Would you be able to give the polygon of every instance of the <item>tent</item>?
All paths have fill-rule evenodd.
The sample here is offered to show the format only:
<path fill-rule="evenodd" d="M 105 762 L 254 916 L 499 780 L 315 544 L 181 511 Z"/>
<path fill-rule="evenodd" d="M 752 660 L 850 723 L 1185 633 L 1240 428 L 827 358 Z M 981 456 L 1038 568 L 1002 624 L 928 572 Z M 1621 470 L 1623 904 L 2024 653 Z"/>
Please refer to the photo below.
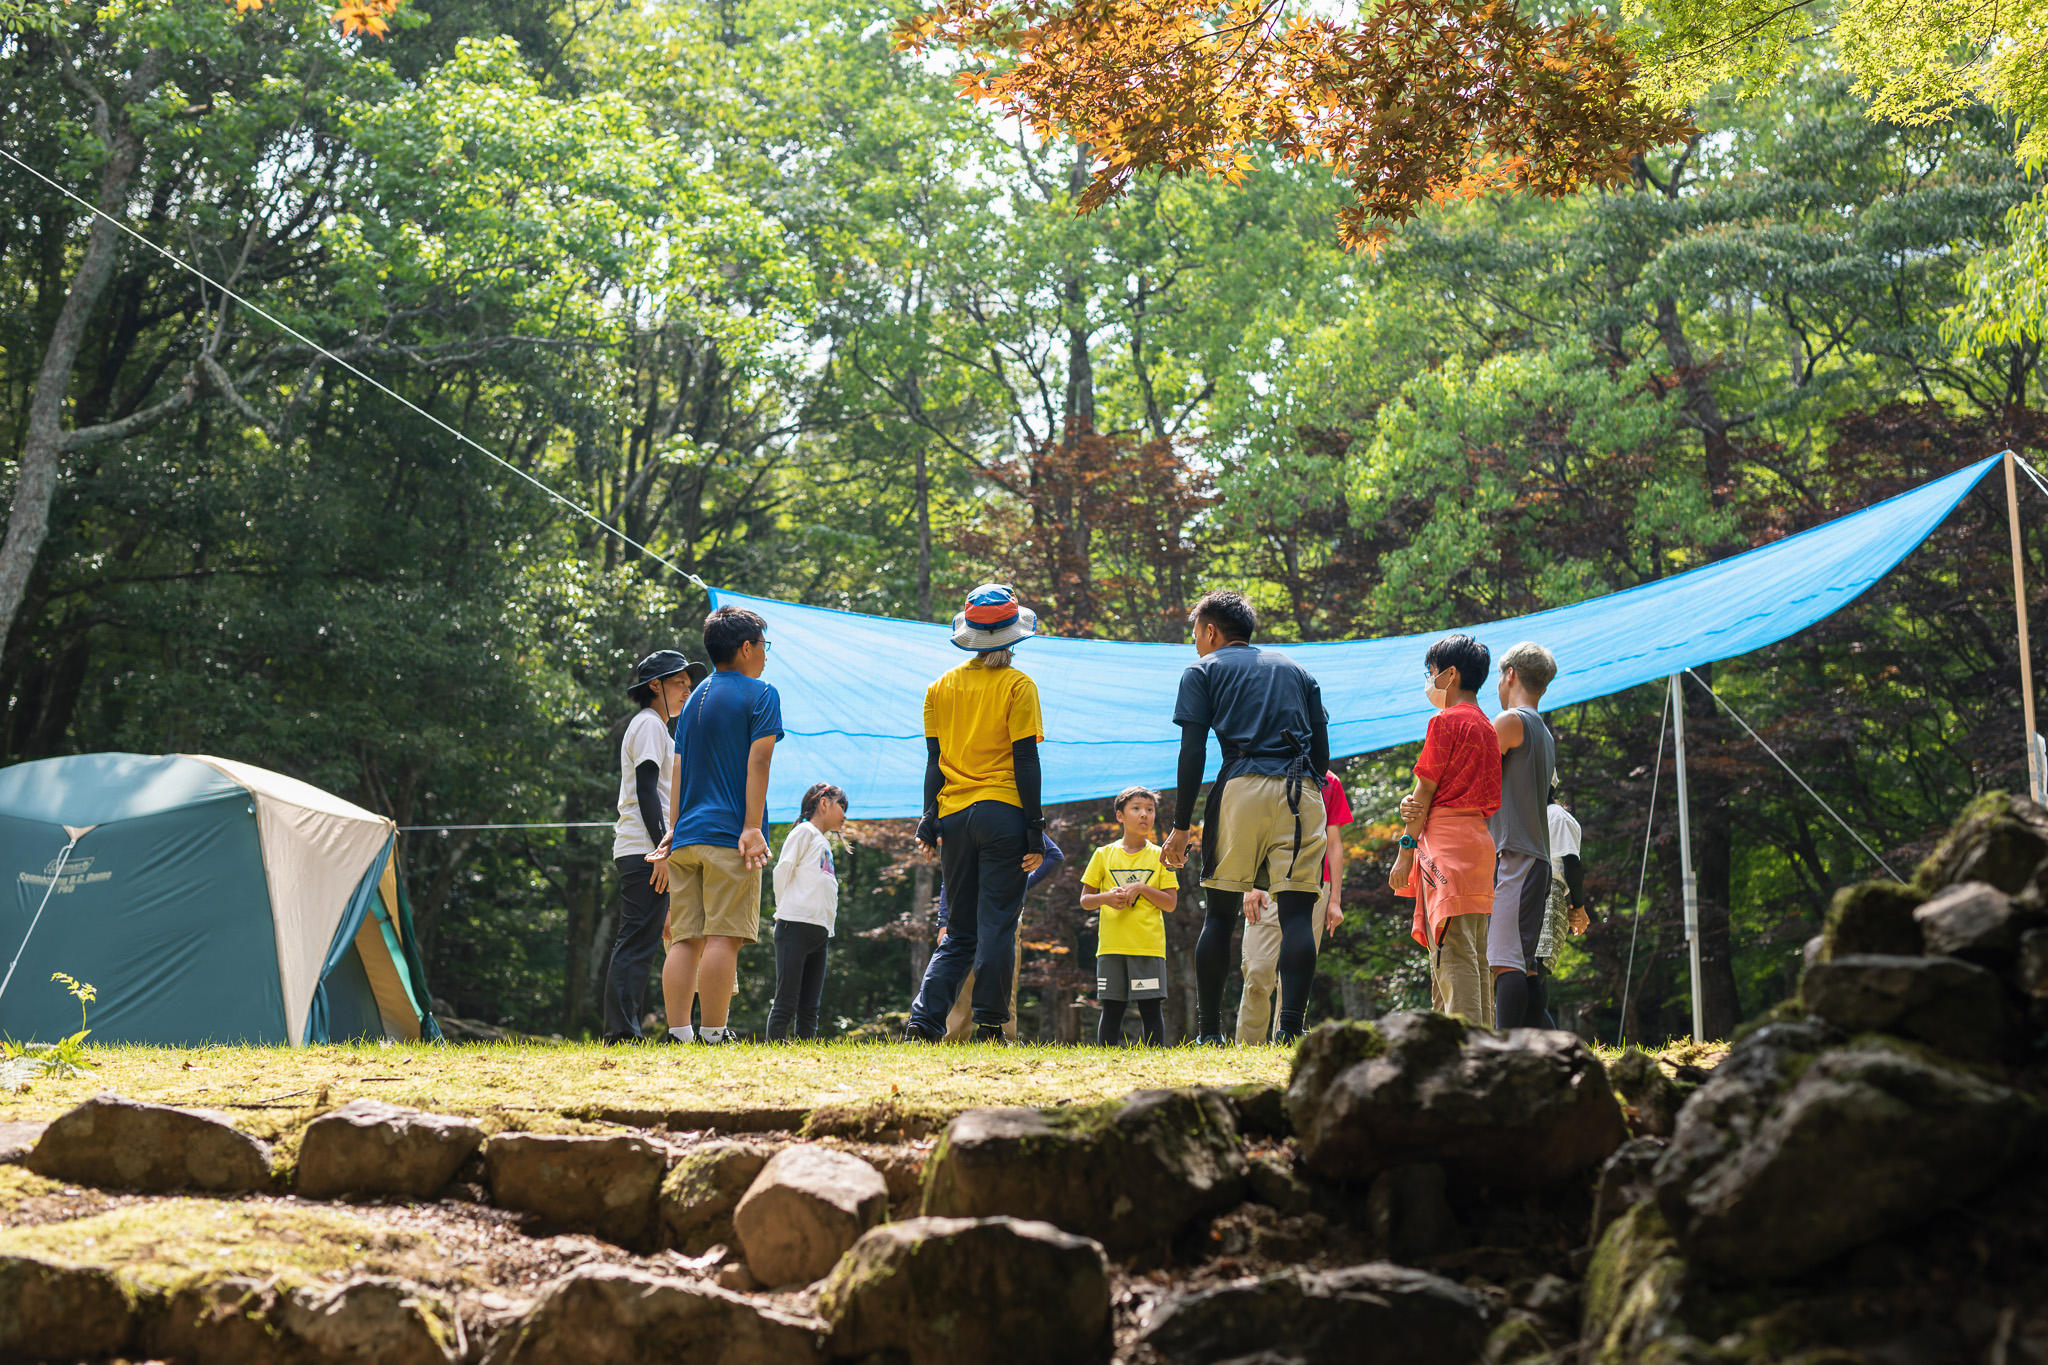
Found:
<path fill-rule="evenodd" d="M 9 874 L 16 894 L 0 910 L 0 964 L 11 964 L 0 997 L 0 1033 L 17 1041 L 51 1041 L 79 1028 L 77 1004 L 51 976 L 62 971 L 98 989 L 89 1019 L 94 1043 L 310 1043 L 369 1037 L 438 1037 L 402 888 L 392 865 L 394 823 L 309 784 L 244 763 L 204 756 L 99 753 L 40 760 L 0 769 L 0 876 Z"/>
<path fill-rule="evenodd" d="M 1927 537 L 2000 458 L 1994 455 L 1882 502 L 1749 552 L 1646 584 L 1534 615 L 1461 627 L 1498 653 L 1519 640 L 1537 639 L 1555 652 L 1561 669 L 1545 700 L 1551 710 L 1609 694 L 1772 644 L 1845 607 Z M 762 614 L 775 647 L 762 677 L 780 690 L 786 735 L 775 751 L 769 795 L 770 819 L 792 819 L 804 788 L 820 780 L 842 785 L 862 818 L 911 818 L 923 805 L 922 697 L 930 680 L 962 660 L 946 625 L 853 614 L 719 591 L 713 603 L 742 605 Z M 1106 796 L 1133 782 L 1163 788 L 1174 783 L 1180 733 L 1170 720 L 1179 675 L 1195 656 L 1190 646 L 1042 637 L 1019 647 L 1015 664 L 1038 683 L 1048 741 L 1041 749 L 1047 803 Z M 1319 680 L 1329 715 L 1332 754 L 1362 754 L 1420 740 L 1429 715 L 1420 664 L 1431 635 L 1273 646 L 1292 655 Z M 1208 778 L 1221 761 L 1212 735 Z"/>

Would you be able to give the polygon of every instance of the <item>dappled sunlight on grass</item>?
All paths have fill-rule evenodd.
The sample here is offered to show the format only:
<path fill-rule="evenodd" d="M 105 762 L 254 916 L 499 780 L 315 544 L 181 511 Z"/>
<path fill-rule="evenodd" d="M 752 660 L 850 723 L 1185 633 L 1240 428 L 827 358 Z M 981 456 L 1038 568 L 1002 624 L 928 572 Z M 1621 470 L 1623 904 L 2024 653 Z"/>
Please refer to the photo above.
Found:
<path fill-rule="evenodd" d="M 134 1099 L 262 1114 L 303 1111 L 366 1096 L 440 1111 L 481 1115 L 537 1113 L 592 1119 L 607 1111 L 724 1111 L 892 1103 L 913 1109 L 953 1110 L 990 1105 L 1045 1105 L 1102 1100 L 1144 1088 L 1287 1081 L 1292 1048 L 1130 1049 L 1046 1046 L 992 1047 L 854 1043 L 612 1047 L 572 1044 L 339 1045 L 302 1048 L 225 1046 L 186 1048 L 126 1046 L 87 1049 L 94 1076 L 38 1082 L 26 1093 L 0 1096 L 0 1120 L 49 1119 L 97 1091 L 110 1090 Z"/>

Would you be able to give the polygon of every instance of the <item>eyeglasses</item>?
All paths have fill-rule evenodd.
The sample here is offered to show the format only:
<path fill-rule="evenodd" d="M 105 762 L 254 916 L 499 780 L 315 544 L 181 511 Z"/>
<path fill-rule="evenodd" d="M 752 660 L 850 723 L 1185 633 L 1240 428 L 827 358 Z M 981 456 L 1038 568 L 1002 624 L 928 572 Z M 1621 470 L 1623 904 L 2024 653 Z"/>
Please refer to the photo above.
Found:
<path fill-rule="evenodd" d="M 760 642 L 764 654 L 772 651 L 773 646 L 773 642 L 764 637 Z"/>

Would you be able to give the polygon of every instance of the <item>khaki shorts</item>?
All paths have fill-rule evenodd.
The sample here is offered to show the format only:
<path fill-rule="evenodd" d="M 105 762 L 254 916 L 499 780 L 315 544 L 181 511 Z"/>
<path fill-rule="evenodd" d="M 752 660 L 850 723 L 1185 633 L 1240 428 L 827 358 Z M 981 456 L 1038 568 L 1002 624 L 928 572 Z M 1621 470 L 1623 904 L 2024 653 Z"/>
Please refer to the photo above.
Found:
<path fill-rule="evenodd" d="M 1266 888 L 1271 892 L 1294 891 L 1317 893 L 1321 890 L 1321 868 L 1326 846 L 1325 814 L 1319 786 L 1316 780 L 1303 780 L 1298 801 L 1300 844 L 1295 848 L 1296 815 L 1287 808 L 1285 777 L 1246 774 L 1225 781 L 1216 821 L 1218 829 L 1204 831 L 1210 857 L 1203 887 L 1240 892 L 1254 889 L 1262 866 L 1267 872 Z"/>
<path fill-rule="evenodd" d="M 677 942 L 714 936 L 736 938 L 748 943 L 757 942 L 763 870 L 749 868 L 739 849 L 705 845 L 692 845 L 673 850 L 669 860 L 669 912 L 663 939 L 665 949 Z"/>

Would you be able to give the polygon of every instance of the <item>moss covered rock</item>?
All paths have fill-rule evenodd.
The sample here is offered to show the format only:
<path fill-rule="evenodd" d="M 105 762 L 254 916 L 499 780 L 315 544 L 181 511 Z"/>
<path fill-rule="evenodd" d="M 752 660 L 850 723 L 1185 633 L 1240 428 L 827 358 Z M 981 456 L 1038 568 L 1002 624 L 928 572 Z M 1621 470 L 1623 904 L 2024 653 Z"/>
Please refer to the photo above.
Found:
<path fill-rule="evenodd" d="M 486 1358 L 490 1365 L 548 1365 L 573 1361 L 580 1365 L 641 1365 L 649 1360 L 687 1365 L 808 1365 L 822 1359 L 819 1322 L 701 1282 L 663 1277 L 639 1269 L 610 1265 L 585 1265 L 554 1282 L 530 1311 L 497 1338 Z"/>
<path fill-rule="evenodd" d="M 661 1148 L 637 1136 L 564 1136 L 509 1132 L 491 1138 L 484 1152 L 492 1196 L 501 1207 L 533 1215 L 536 1232 L 589 1232 L 623 1247 L 650 1251 L 658 1239 L 656 1199 L 666 1171 L 666 1155 Z"/>
<path fill-rule="evenodd" d="M 1004 1215 L 1041 1221 L 1095 1239 L 1119 1254 L 1148 1249 L 1199 1218 L 1229 1209 L 1245 1197 L 1246 1165 L 1230 1107 L 1217 1092 L 1139 1091 L 1120 1103 L 1064 1110 L 1005 1109 L 969 1111 L 954 1119 L 927 1166 L 923 1212 L 936 1216 L 981 1218 Z"/>
<path fill-rule="evenodd" d="M 191 1189 L 215 1193 L 242 1193 L 268 1189 L 273 1174 L 270 1146 L 238 1130 L 227 1114 L 134 1101 L 103 1092 L 54 1120 L 22 1161 L 31 1171 L 52 1179 L 104 1188 L 157 1192 Z"/>
<path fill-rule="evenodd" d="M 1971 880 L 1987 882 L 2009 895 L 2018 895 L 2048 857 L 2048 813 L 2032 801 L 1994 790 L 1970 803 L 1931 855 L 1917 868 L 1912 886 L 1929 896 L 1949 886 Z"/>
<path fill-rule="evenodd" d="M 830 1325 L 829 1348 L 834 1357 L 860 1358 L 876 1353 L 914 1365 L 1030 1365 L 1054 1361 L 1085 1365 L 1110 1358 L 1110 1267 L 1100 1243 L 1062 1231 L 1048 1223 L 1007 1218 L 973 1219 L 922 1217 L 873 1229 L 840 1261 L 821 1293 L 818 1309 Z"/>
<path fill-rule="evenodd" d="M 1168 1297 L 1154 1312 L 1141 1338 L 1162 1358 L 1178 1365 L 1201 1365 L 1237 1359 L 1284 1360 L 1309 1365 L 1352 1365 L 1366 1359 L 1377 1365 L 1463 1365 L 1477 1361 L 1491 1330 L 1489 1306 L 1479 1294 L 1431 1272 L 1380 1262 L 1323 1273 L 1294 1269 L 1265 1277 Z"/>
<path fill-rule="evenodd" d="M 667 1173 L 659 1192 L 659 1215 L 668 1244 L 697 1256 L 717 1244 L 733 1245 L 738 1237 L 732 1219 L 741 1198 L 771 1157 L 785 1144 L 737 1140 L 706 1143 L 685 1153 Z"/>
<path fill-rule="evenodd" d="M 1824 922 L 1818 956 L 1821 961 L 1852 954 L 1912 954 L 1921 951 L 1921 935 L 1912 912 L 1926 899 L 1925 893 L 1915 887 L 1890 881 L 1869 881 L 1841 888 L 1835 894 Z"/>

